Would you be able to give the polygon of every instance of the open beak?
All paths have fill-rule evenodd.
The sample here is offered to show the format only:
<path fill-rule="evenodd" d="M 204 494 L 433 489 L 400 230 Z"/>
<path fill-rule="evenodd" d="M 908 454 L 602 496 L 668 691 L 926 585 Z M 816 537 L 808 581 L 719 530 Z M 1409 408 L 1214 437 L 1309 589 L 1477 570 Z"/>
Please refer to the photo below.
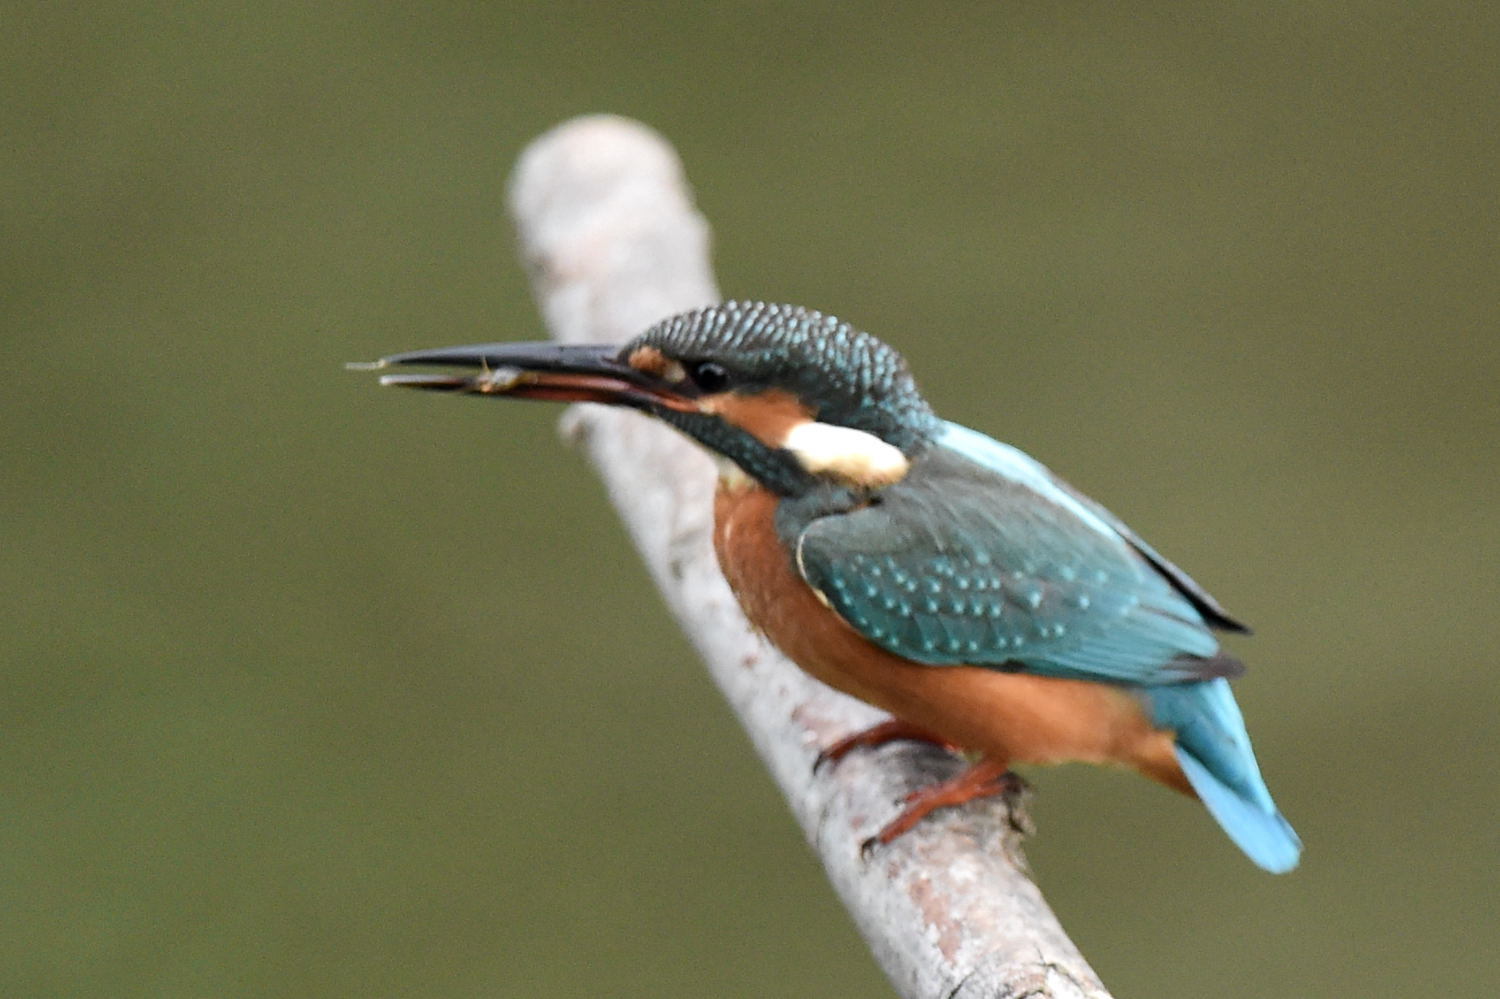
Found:
<path fill-rule="evenodd" d="M 547 342 L 481 344 L 405 352 L 384 357 L 374 362 L 347 365 L 356 370 L 381 369 L 394 366 L 417 365 L 481 369 L 476 373 L 433 373 L 389 374 L 381 376 L 380 384 L 437 391 L 569 402 L 596 402 L 649 410 L 663 408 L 687 412 L 696 410 L 691 384 L 674 384 L 629 365 L 620 358 L 618 345 L 578 345 Z"/>

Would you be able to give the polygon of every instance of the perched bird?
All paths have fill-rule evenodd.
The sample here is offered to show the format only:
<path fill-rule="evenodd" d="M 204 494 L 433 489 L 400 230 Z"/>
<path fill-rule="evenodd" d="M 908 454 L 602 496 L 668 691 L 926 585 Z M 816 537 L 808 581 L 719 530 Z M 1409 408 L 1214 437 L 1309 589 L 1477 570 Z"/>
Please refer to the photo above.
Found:
<path fill-rule="evenodd" d="M 1270 872 L 1296 867 L 1302 846 L 1264 785 L 1229 682 L 1244 666 L 1222 651 L 1214 631 L 1246 631 L 1197 584 L 1110 513 L 1021 451 L 935 415 L 895 349 L 833 317 L 795 306 L 730 302 L 665 319 L 622 347 L 523 343 L 473 345 L 392 355 L 376 365 L 437 365 L 480 370 L 474 373 L 385 375 L 381 382 L 424 389 L 627 406 L 665 421 L 709 450 L 720 466 L 714 541 L 721 568 L 749 619 L 792 660 L 819 680 L 891 713 L 891 720 L 827 747 L 824 760 L 894 739 L 923 739 L 975 753 L 979 761 L 955 779 L 917 791 L 877 839 L 888 843 L 934 809 L 1014 787 L 1010 764 L 1076 761 L 1126 766 L 1199 800 L 1252 861 Z"/>

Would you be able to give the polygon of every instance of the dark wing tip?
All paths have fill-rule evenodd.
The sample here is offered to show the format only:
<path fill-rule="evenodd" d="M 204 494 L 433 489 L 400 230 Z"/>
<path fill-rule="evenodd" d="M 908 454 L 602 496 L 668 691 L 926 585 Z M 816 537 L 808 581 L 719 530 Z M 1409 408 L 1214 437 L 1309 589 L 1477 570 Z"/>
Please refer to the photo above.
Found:
<path fill-rule="evenodd" d="M 1190 656 L 1184 655 L 1173 659 L 1169 666 L 1172 672 L 1186 681 L 1199 681 L 1219 678 L 1230 679 L 1238 678 L 1246 673 L 1247 668 L 1241 660 L 1222 653 L 1207 657 Z"/>
<path fill-rule="evenodd" d="M 1251 627 L 1236 619 L 1231 617 L 1215 605 L 1207 609 L 1208 613 L 1204 615 L 1207 622 L 1210 626 L 1218 630 L 1247 635 L 1253 634 Z M 1205 607 L 1199 606 L 1200 613 L 1204 611 Z"/>

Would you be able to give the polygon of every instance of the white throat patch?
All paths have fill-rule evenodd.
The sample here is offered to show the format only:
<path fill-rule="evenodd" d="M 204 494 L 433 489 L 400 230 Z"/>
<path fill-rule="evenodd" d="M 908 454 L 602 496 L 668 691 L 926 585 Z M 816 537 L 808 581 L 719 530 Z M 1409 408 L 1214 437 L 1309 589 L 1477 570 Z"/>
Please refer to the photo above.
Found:
<path fill-rule="evenodd" d="M 711 453 L 718 473 L 718 478 L 721 488 L 731 491 L 740 491 L 754 484 L 749 475 L 743 471 L 739 465 L 730 459 L 716 453 Z"/>
<path fill-rule="evenodd" d="M 860 430 L 814 421 L 807 421 L 795 424 L 780 445 L 792 453 L 806 471 L 815 474 L 831 474 L 858 486 L 883 487 L 901 480 L 909 470 L 909 461 L 899 449 L 872 434 Z"/>

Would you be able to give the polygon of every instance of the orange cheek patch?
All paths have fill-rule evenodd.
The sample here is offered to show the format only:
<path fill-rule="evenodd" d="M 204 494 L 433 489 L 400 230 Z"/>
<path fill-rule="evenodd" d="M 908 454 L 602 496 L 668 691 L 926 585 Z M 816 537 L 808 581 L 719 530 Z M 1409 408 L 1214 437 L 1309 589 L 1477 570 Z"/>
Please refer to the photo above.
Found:
<path fill-rule="evenodd" d="M 627 363 L 637 370 L 654 376 L 668 382 L 682 382 L 686 377 L 686 373 L 681 364 L 669 358 L 656 348 L 644 345 L 632 351 L 627 358 Z"/>
<path fill-rule="evenodd" d="M 729 392 L 707 397 L 700 401 L 700 408 L 742 428 L 770 447 L 781 447 L 792 429 L 796 426 L 810 421 L 813 417 L 812 410 L 790 393 L 777 389 L 770 389 L 750 395 Z"/>

